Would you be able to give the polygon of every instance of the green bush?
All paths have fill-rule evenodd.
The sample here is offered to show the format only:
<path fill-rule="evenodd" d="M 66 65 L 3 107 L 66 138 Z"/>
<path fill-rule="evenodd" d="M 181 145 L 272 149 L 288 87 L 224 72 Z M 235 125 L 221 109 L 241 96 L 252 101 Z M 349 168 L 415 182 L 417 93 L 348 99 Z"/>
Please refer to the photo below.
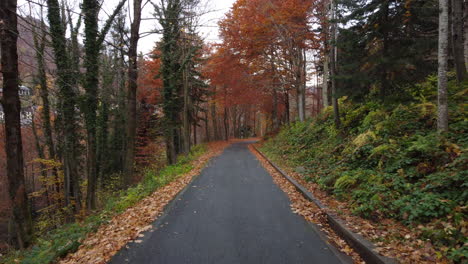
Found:
<path fill-rule="evenodd" d="M 409 224 L 415 222 L 420 223 L 424 223 L 428 222 L 433 219 L 445 216 L 456 206 L 452 201 L 444 199 L 441 195 L 430 192 L 413 191 L 415 192 L 404 196 L 397 200 L 393 202 L 394 206 L 398 209 L 400 219 Z"/>

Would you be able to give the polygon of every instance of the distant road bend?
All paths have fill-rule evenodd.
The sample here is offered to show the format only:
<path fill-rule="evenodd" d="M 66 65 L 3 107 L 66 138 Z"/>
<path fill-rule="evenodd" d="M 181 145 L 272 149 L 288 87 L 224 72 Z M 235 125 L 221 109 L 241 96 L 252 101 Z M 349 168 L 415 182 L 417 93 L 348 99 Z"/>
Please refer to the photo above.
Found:
<path fill-rule="evenodd" d="M 141 264 L 157 263 L 164 264 L 250 264 L 269 263 L 267 264 L 322 263 L 326 264 L 343 263 L 343 258 L 332 249 L 303 218 L 292 213 L 288 197 L 273 182 L 272 178 L 248 149 L 248 143 L 243 142 L 234 144 L 227 148 L 222 155 L 212 160 L 210 164 L 175 203 L 165 216 L 155 222 L 155 230 L 146 232 L 140 243 L 132 243 L 122 250 L 111 260 L 112 264 L 136 263 Z"/>

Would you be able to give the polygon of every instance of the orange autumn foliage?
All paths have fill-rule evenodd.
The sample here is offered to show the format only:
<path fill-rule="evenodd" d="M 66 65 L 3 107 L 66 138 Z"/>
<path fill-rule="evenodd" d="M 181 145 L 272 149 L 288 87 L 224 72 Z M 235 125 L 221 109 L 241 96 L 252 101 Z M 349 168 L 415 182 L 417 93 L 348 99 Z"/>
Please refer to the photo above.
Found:
<path fill-rule="evenodd" d="M 138 81 L 137 100 L 140 102 L 144 102 L 148 104 L 155 104 L 159 103 L 160 99 L 160 94 L 162 87 L 162 81 L 159 77 L 159 73 L 161 65 L 161 61 L 159 55 L 161 51 L 154 49 L 149 57 L 150 58 L 142 58 L 139 63 L 139 76 Z"/>

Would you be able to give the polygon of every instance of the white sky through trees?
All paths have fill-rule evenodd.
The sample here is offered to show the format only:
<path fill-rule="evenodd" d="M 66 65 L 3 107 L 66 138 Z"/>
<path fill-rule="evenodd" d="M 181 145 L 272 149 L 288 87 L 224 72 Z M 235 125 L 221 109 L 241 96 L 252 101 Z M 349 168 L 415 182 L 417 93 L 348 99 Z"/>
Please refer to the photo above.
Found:
<path fill-rule="evenodd" d="M 207 42 L 218 42 L 218 21 L 223 18 L 225 13 L 229 11 L 235 0 L 202 0 L 203 10 L 205 10 L 200 20 L 200 26 L 198 30 L 202 38 Z M 145 34 L 145 32 L 151 32 L 158 28 L 158 23 L 154 16 L 154 7 L 148 2 L 143 9 L 142 16 L 143 20 L 141 24 L 140 31 L 144 37 L 140 39 L 139 44 L 138 51 L 147 54 L 151 51 L 155 44 L 155 42 L 159 40 L 160 35 L 156 34 Z M 18 13 L 23 16 L 26 16 L 32 13 L 34 17 L 39 17 L 40 9 L 41 5 L 46 6 L 46 0 L 18 0 Z M 104 0 L 103 7 L 99 15 L 100 22 L 103 23 L 111 13 L 120 0 Z M 80 10 L 79 7 L 80 0 L 68 0 L 70 8 L 75 11 L 75 18 Z M 127 10 L 127 17 L 132 14 L 132 10 L 133 0 L 127 0 L 125 7 Z M 43 18 L 47 23 L 46 9 L 44 8 Z M 158 0 L 153 0 L 153 3 L 158 3 Z M 130 22 L 128 21 L 128 27 L 130 27 Z"/>

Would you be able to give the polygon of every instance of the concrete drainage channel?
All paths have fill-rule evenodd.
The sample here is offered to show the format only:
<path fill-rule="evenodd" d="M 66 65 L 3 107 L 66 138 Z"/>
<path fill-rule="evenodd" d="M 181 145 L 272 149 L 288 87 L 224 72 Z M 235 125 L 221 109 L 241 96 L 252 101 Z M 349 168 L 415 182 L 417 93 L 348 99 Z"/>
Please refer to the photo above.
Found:
<path fill-rule="evenodd" d="M 257 149 L 255 145 L 252 145 L 255 150 L 272 166 L 283 176 L 296 187 L 297 190 L 302 193 L 303 196 L 317 205 L 320 209 L 324 209 L 325 215 L 326 213 L 328 223 L 332 229 L 348 243 L 361 257 L 366 263 L 375 264 L 393 264 L 398 263 L 395 259 L 382 256 L 375 251 L 376 246 L 362 236 L 353 232 L 347 228 L 344 222 L 335 215 L 329 212 L 328 208 L 324 205 L 308 191 L 305 187 L 301 185 L 294 179 L 288 175 L 275 164 L 259 150 Z"/>

